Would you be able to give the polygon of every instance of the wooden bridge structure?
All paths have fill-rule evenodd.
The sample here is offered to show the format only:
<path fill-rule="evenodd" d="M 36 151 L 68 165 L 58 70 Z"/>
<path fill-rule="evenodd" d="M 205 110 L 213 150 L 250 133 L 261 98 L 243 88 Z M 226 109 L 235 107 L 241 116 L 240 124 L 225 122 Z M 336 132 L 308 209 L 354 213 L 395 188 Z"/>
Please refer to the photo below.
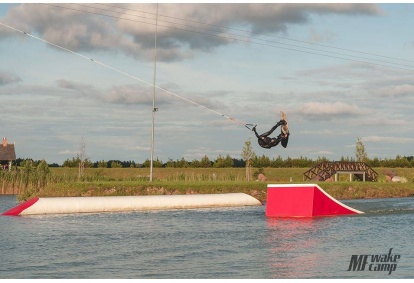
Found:
<path fill-rule="evenodd" d="M 338 178 L 338 174 L 350 174 L 350 181 L 352 181 L 352 175 L 359 179 L 363 181 L 377 181 L 378 173 L 369 166 L 364 162 L 348 162 L 334 161 L 332 162 L 324 162 L 320 163 L 308 170 L 303 174 L 303 181 L 325 181 L 333 176 L 337 182 Z"/>

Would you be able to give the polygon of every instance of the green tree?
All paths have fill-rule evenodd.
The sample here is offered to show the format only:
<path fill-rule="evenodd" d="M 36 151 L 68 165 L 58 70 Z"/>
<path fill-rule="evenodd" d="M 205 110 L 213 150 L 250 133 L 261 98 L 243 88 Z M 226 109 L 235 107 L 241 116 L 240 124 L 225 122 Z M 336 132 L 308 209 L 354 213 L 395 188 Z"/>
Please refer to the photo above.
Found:
<path fill-rule="evenodd" d="M 82 137 L 81 140 L 79 150 L 79 154 L 78 152 L 77 159 L 79 160 L 78 169 L 79 171 L 78 178 L 79 180 L 82 176 L 83 177 L 85 165 L 85 161 L 89 159 L 86 154 L 86 145 L 84 137 Z"/>
<path fill-rule="evenodd" d="M 200 163 L 200 167 L 203 168 L 207 168 L 211 167 L 211 163 L 208 157 L 207 156 L 206 154 L 201 160 Z"/>
<path fill-rule="evenodd" d="M 375 167 L 380 167 L 380 159 L 379 161 L 378 157 L 373 158 L 375 159 L 369 160 L 368 164 L 370 165 L 368 166 Z"/>
<path fill-rule="evenodd" d="M 404 155 L 403 157 L 399 155 L 397 155 L 394 161 L 394 167 L 405 168 L 410 168 L 411 166 L 411 165 L 407 158 Z"/>
<path fill-rule="evenodd" d="M 229 168 L 233 167 L 234 162 L 232 158 L 231 158 L 229 154 L 228 153 L 226 157 L 222 157 L 221 154 L 215 159 L 213 166 L 216 168 Z"/>
<path fill-rule="evenodd" d="M 283 167 L 288 168 L 292 168 L 293 166 L 293 161 L 289 156 L 284 162 L 284 163 Z"/>
<path fill-rule="evenodd" d="M 245 142 L 245 145 L 242 150 L 242 155 L 241 153 L 242 158 L 246 161 L 246 180 L 249 181 L 251 180 L 251 168 L 252 166 L 251 161 L 256 158 L 256 155 L 254 151 L 253 150 L 251 143 L 251 138 Z"/>
<path fill-rule="evenodd" d="M 228 154 L 227 154 L 225 159 L 224 160 L 224 167 L 229 168 L 233 167 L 234 165 L 234 161 L 232 157 Z"/>
<path fill-rule="evenodd" d="M 110 165 L 111 168 L 122 168 L 122 164 L 120 162 L 116 161 L 112 161 Z"/>
<path fill-rule="evenodd" d="M 218 168 L 222 168 L 226 167 L 224 165 L 224 159 L 221 155 L 220 153 L 219 155 L 215 160 L 213 166 L 213 167 Z"/>
<path fill-rule="evenodd" d="M 44 187 L 46 186 L 48 177 L 50 173 L 50 170 L 48 165 L 46 161 L 44 159 L 37 165 L 36 169 L 38 176 L 39 185 L 40 187 Z"/>
<path fill-rule="evenodd" d="M 166 164 L 167 169 L 168 168 L 172 168 L 176 167 L 175 164 L 176 163 L 173 159 L 169 158 Z"/>
<path fill-rule="evenodd" d="M 157 158 L 153 163 L 153 167 L 156 168 L 161 168 L 163 167 L 163 163 L 157 156 Z"/>
<path fill-rule="evenodd" d="M 150 166 L 150 161 L 151 160 L 147 159 L 143 162 L 142 167 L 147 168 L 151 167 Z"/>
<path fill-rule="evenodd" d="M 37 172 L 41 174 L 46 174 L 50 173 L 50 170 L 48 165 L 46 161 L 44 159 L 40 161 L 36 168 Z"/>
<path fill-rule="evenodd" d="M 21 163 L 23 173 L 22 176 L 23 179 L 25 184 L 24 188 L 28 188 L 29 184 L 33 178 L 35 170 L 35 168 L 33 160 L 29 159 L 27 159 L 22 162 Z"/>
<path fill-rule="evenodd" d="M 103 160 L 102 160 L 98 162 L 98 168 L 107 168 L 107 162 Z"/>
<path fill-rule="evenodd" d="M 270 165 L 270 161 L 269 157 L 268 157 L 263 154 L 261 157 L 257 157 L 256 155 L 252 161 L 252 166 L 255 167 L 269 167 Z"/>
<path fill-rule="evenodd" d="M 201 164 L 199 160 L 195 159 L 191 162 L 191 167 L 194 168 L 200 168 L 201 166 Z"/>
<path fill-rule="evenodd" d="M 77 161 L 73 156 L 72 160 L 68 159 L 66 159 L 63 163 L 63 167 L 67 167 L 71 168 L 73 167 L 77 167 L 78 163 L 76 163 Z"/>
<path fill-rule="evenodd" d="M 177 160 L 176 165 L 176 167 L 181 168 L 188 168 L 189 166 L 189 164 L 184 158 L 183 156 L 181 160 Z"/>
<path fill-rule="evenodd" d="M 35 162 L 31 159 L 27 159 L 23 161 L 20 164 L 21 167 L 23 167 L 23 170 L 30 171 L 30 172 L 33 171 L 34 163 Z"/>
<path fill-rule="evenodd" d="M 158 158 L 158 156 L 156 160 L 153 160 L 153 167 L 155 168 L 159 168 L 163 167 L 163 165 L 162 160 L 161 162 Z M 142 167 L 147 168 L 151 167 L 150 166 L 150 160 L 148 159 L 146 159 L 144 163 L 143 162 Z"/>
<path fill-rule="evenodd" d="M 359 136 L 357 139 L 355 151 L 356 159 L 359 162 L 365 162 L 367 159 L 367 155 L 364 144 L 363 144 L 361 139 Z"/>
<path fill-rule="evenodd" d="M 275 159 L 274 157 L 270 163 L 270 167 L 275 168 L 281 168 L 283 166 L 284 162 L 281 156 L 279 154 L 278 157 Z"/>

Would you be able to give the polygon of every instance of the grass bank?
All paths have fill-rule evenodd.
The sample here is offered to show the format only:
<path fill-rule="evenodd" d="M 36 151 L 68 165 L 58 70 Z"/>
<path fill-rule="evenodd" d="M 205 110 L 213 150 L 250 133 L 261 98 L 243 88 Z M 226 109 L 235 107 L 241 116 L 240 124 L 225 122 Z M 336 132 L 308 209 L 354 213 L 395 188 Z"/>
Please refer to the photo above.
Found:
<path fill-rule="evenodd" d="M 87 168 L 84 175 L 80 180 L 77 176 L 77 168 L 51 168 L 50 172 L 39 177 L 35 171 L 25 175 L 16 173 L 0 179 L 3 194 L 11 193 L 19 195 L 21 201 L 32 197 L 91 196 L 157 195 L 180 194 L 194 194 L 221 193 L 242 192 L 253 196 L 262 201 L 266 201 L 267 193 L 267 184 L 275 183 L 302 183 L 303 173 L 307 170 L 302 168 L 265 168 L 264 172 L 267 178 L 267 182 L 245 181 L 245 168 L 154 168 L 154 182 L 149 182 L 148 176 L 149 170 L 144 168 Z M 361 182 L 357 181 L 351 182 L 347 181 L 349 176 L 340 176 L 340 182 L 322 182 L 318 183 L 322 188 L 337 199 L 381 198 L 414 196 L 413 168 L 401 168 L 393 169 L 399 176 L 406 177 L 410 182 L 403 184 L 385 182 L 385 175 L 381 173 L 386 168 L 374 168 L 379 174 L 379 182 Z M 252 172 L 259 170 L 254 168 Z"/>
<path fill-rule="evenodd" d="M 259 182 L 225 182 L 221 181 L 211 182 L 177 182 L 161 181 L 150 183 L 146 182 L 126 181 L 102 181 L 100 182 L 78 182 L 67 184 L 63 183 L 51 184 L 39 191 L 35 196 L 44 197 L 57 197 L 64 196 L 68 197 L 79 196 L 114 196 L 137 195 L 161 195 L 184 194 L 196 194 L 223 193 L 242 192 L 253 196 L 261 201 L 265 201 L 267 196 L 267 183 Z M 355 182 L 351 183 L 347 182 L 327 183 L 318 183 L 324 190 L 337 199 L 383 198 L 400 197 L 407 197 L 414 196 L 414 183 L 403 184 L 389 183 L 369 183 Z"/>
<path fill-rule="evenodd" d="M 44 197 L 71 196 L 115 196 L 138 195 L 162 195 L 185 194 L 208 194 L 227 193 L 242 192 L 253 196 L 260 200 L 266 200 L 266 183 L 252 182 L 224 181 L 157 181 L 150 183 L 146 181 L 101 181 L 99 182 L 80 182 L 68 184 L 60 183 L 49 185 L 38 192 L 37 196 Z"/>
<path fill-rule="evenodd" d="M 213 182 L 209 181 L 191 182 L 158 181 L 154 183 L 130 181 L 104 181 L 102 182 L 80 182 L 68 184 L 61 183 L 49 185 L 37 193 L 38 197 L 78 196 L 114 196 L 137 195 L 161 195 L 184 194 L 207 194 L 243 192 L 265 202 L 267 195 L 267 182 L 231 182 L 217 181 Z M 317 184 L 335 198 L 340 199 L 382 198 L 405 197 L 410 197 L 414 196 L 414 183 L 399 184 L 395 183 L 351 182 L 341 182 L 331 183 L 323 182 Z"/>

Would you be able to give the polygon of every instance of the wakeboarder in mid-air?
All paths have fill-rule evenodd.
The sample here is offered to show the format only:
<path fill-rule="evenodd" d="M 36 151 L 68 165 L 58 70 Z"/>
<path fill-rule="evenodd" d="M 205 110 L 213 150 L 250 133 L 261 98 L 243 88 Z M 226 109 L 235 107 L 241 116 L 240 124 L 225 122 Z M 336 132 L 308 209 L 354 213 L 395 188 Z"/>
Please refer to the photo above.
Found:
<path fill-rule="evenodd" d="M 261 147 L 269 149 L 276 146 L 281 142 L 282 146 L 285 148 L 287 147 L 289 136 L 290 135 L 288 125 L 287 118 L 285 114 L 281 111 L 281 120 L 274 126 L 268 131 L 260 135 L 257 133 L 256 128 L 256 124 L 252 129 L 258 139 L 258 142 Z M 278 126 L 281 126 L 281 133 L 275 138 L 270 138 L 269 135 L 271 135 Z"/>

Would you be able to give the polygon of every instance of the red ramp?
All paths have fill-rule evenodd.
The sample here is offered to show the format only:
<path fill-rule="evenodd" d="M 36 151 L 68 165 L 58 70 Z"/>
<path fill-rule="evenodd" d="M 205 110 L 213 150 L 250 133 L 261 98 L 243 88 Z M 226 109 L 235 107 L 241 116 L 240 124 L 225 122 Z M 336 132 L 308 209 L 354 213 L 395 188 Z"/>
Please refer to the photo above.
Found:
<path fill-rule="evenodd" d="M 344 215 L 361 214 L 362 212 L 345 205 L 331 196 L 316 184 L 269 184 L 267 191 L 266 216 L 271 217 L 306 217 L 325 216 Z"/>

